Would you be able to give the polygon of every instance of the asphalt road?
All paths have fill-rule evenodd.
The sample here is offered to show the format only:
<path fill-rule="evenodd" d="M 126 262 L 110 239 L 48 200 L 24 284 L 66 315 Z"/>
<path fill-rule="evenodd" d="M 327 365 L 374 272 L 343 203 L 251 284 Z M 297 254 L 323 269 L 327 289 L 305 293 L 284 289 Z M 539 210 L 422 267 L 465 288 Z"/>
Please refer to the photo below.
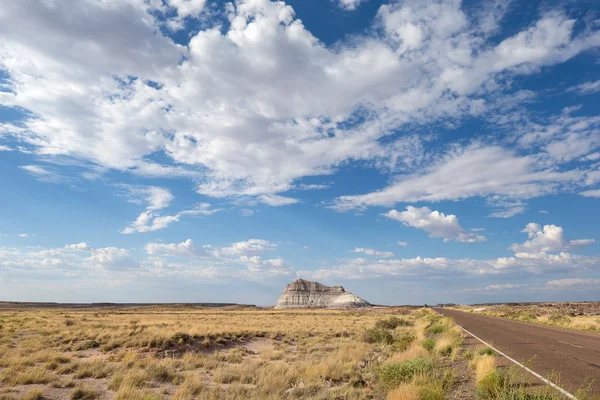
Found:
<path fill-rule="evenodd" d="M 591 390 L 594 395 L 600 395 L 600 335 L 532 324 L 441 308 L 435 310 L 447 316 L 453 317 L 456 323 L 476 336 L 518 361 L 525 364 L 534 371 L 556 383 L 564 389 L 573 394 L 584 384 L 589 384 L 592 379 Z M 551 378 L 552 374 L 558 374 L 559 378 Z"/>

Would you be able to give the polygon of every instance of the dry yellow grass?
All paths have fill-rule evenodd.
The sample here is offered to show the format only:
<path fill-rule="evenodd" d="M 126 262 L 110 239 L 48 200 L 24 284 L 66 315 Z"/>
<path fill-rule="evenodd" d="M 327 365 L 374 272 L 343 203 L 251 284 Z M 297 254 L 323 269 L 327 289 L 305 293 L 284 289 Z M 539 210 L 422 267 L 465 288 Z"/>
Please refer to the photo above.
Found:
<path fill-rule="evenodd" d="M 486 354 L 482 355 L 476 354 L 471 363 L 472 368 L 475 370 L 476 379 L 478 382 L 490 374 L 495 370 L 496 364 L 496 357 Z"/>
<path fill-rule="evenodd" d="M 432 360 L 448 359 L 460 343 L 451 322 L 428 309 L 385 308 L 366 310 L 316 310 L 202 309 L 183 307 L 130 307 L 126 308 L 0 311 L 0 383 L 12 390 L 15 398 L 22 398 L 33 383 L 42 386 L 41 391 L 58 390 L 64 398 L 76 398 L 93 379 L 95 395 L 123 399 L 243 399 L 322 398 L 369 399 L 373 398 L 416 399 L 432 382 L 439 386 L 439 374 L 404 383 L 387 393 L 380 381 L 379 367 L 422 358 Z M 383 329 L 387 335 L 383 341 L 365 342 L 363 333 L 382 320 L 389 321 L 392 316 L 405 319 L 402 325 Z M 436 346 L 432 351 L 423 348 L 423 340 L 436 339 Z M 443 326 L 429 331 L 430 326 Z"/>
<path fill-rule="evenodd" d="M 393 390 L 389 392 L 387 396 L 387 400 L 420 400 L 420 394 L 421 390 L 420 387 L 412 383 L 407 383 L 409 384 L 404 384 Z"/>

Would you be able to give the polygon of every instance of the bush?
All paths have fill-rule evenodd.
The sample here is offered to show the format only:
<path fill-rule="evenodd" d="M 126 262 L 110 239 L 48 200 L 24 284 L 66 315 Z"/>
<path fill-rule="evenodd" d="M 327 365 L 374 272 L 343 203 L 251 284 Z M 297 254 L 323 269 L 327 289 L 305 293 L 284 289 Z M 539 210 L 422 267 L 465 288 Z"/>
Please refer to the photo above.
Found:
<path fill-rule="evenodd" d="M 433 334 L 438 334 L 443 333 L 446 329 L 447 328 L 443 325 L 431 325 L 427 330 L 428 333 Z"/>
<path fill-rule="evenodd" d="M 411 343 L 416 339 L 415 337 L 411 335 L 406 334 L 401 336 L 394 339 L 394 344 L 393 346 L 396 351 L 402 352 L 408 349 Z"/>
<path fill-rule="evenodd" d="M 562 325 L 567 325 L 571 323 L 571 319 L 568 317 L 559 313 L 554 313 L 548 317 L 548 321 L 553 324 Z"/>
<path fill-rule="evenodd" d="M 375 328 L 384 329 L 388 329 L 392 330 L 399 326 L 411 326 L 414 324 L 410 321 L 406 320 L 402 318 L 395 317 L 391 317 L 391 318 L 385 320 L 381 320 L 379 321 L 375 324 Z"/>
<path fill-rule="evenodd" d="M 180 332 L 178 332 L 174 334 L 172 338 L 173 341 L 178 344 L 182 344 L 190 342 L 192 339 L 192 337 L 188 334 Z"/>
<path fill-rule="evenodd" d="M 436 342 L 435 340 L 431 338 L 428 338 L 423 341 L 422 345 L 425 349 L 430 351 L 434 349 L 435 348 Z"/>
<path fill-rule="evenodd" d="M 387 330 L 383 329 L 378 329 L 374 328 L 372 329 L 367 329 L 363 334 L 363 341 L 370 343 L 379 343 L 390 344 L 394 343 L 394 338 L 392 334 Z"/>
<path fill-rule="evenodd" d="M 385 387 L 390 388 L 394 388 L 410 380 L 415 376 L 422 375 L 429 375 L 433 371 L 434 365 L 433 361 L 431 359 L 423 358 L 415 358 L 417 359 L 408 360 L 398 363 L 387 365 L 381 368 L 379 374 L 380 379 Z"/>

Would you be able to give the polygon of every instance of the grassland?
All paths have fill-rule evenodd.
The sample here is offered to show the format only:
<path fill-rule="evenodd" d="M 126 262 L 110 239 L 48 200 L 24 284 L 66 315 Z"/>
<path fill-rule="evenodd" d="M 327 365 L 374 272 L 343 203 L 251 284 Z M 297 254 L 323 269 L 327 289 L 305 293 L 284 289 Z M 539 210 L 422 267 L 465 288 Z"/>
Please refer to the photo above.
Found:
<path fill-rule="evenodd" d="M 177 399 L 388 399 L 392 400 L 491 399 L 509 398 L 496 395 L 510 389 L 523 394 L 504 372 L 498 372 L 496 357 L 485 348 L 465 345 L 460 332 L 451 321 L 428 309 L 387 308 L 359 311 L 308 310 L 208 309 L 181 307 L 129 307 L 108 309 L 60 309 L 0 311 L 0 399 Z"/>

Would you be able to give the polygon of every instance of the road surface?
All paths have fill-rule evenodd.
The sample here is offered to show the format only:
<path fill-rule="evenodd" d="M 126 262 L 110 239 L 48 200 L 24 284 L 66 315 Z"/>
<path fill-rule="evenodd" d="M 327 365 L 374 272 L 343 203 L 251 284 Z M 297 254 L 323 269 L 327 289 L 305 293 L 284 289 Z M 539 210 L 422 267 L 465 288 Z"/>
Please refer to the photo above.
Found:
<path fill-rule="evenodd" d="M 559 383 L 556 378 L 549 379 L 569 392 L 574 394 L 583 384 L 589 384 L 591 379 L 595 379 L 591 386 L 593 395 L 600 395 L 600 335 L 596 334 L 562 329 L 520 322 L 499 318 L 440 308 L 435 310 L 446 316 L 453 317 L 456 323 L 473 334 L 519 362 L 524 363 L 534 371 L 545 377 L 551 377 L 554 372 L 559 374 Z"/>

